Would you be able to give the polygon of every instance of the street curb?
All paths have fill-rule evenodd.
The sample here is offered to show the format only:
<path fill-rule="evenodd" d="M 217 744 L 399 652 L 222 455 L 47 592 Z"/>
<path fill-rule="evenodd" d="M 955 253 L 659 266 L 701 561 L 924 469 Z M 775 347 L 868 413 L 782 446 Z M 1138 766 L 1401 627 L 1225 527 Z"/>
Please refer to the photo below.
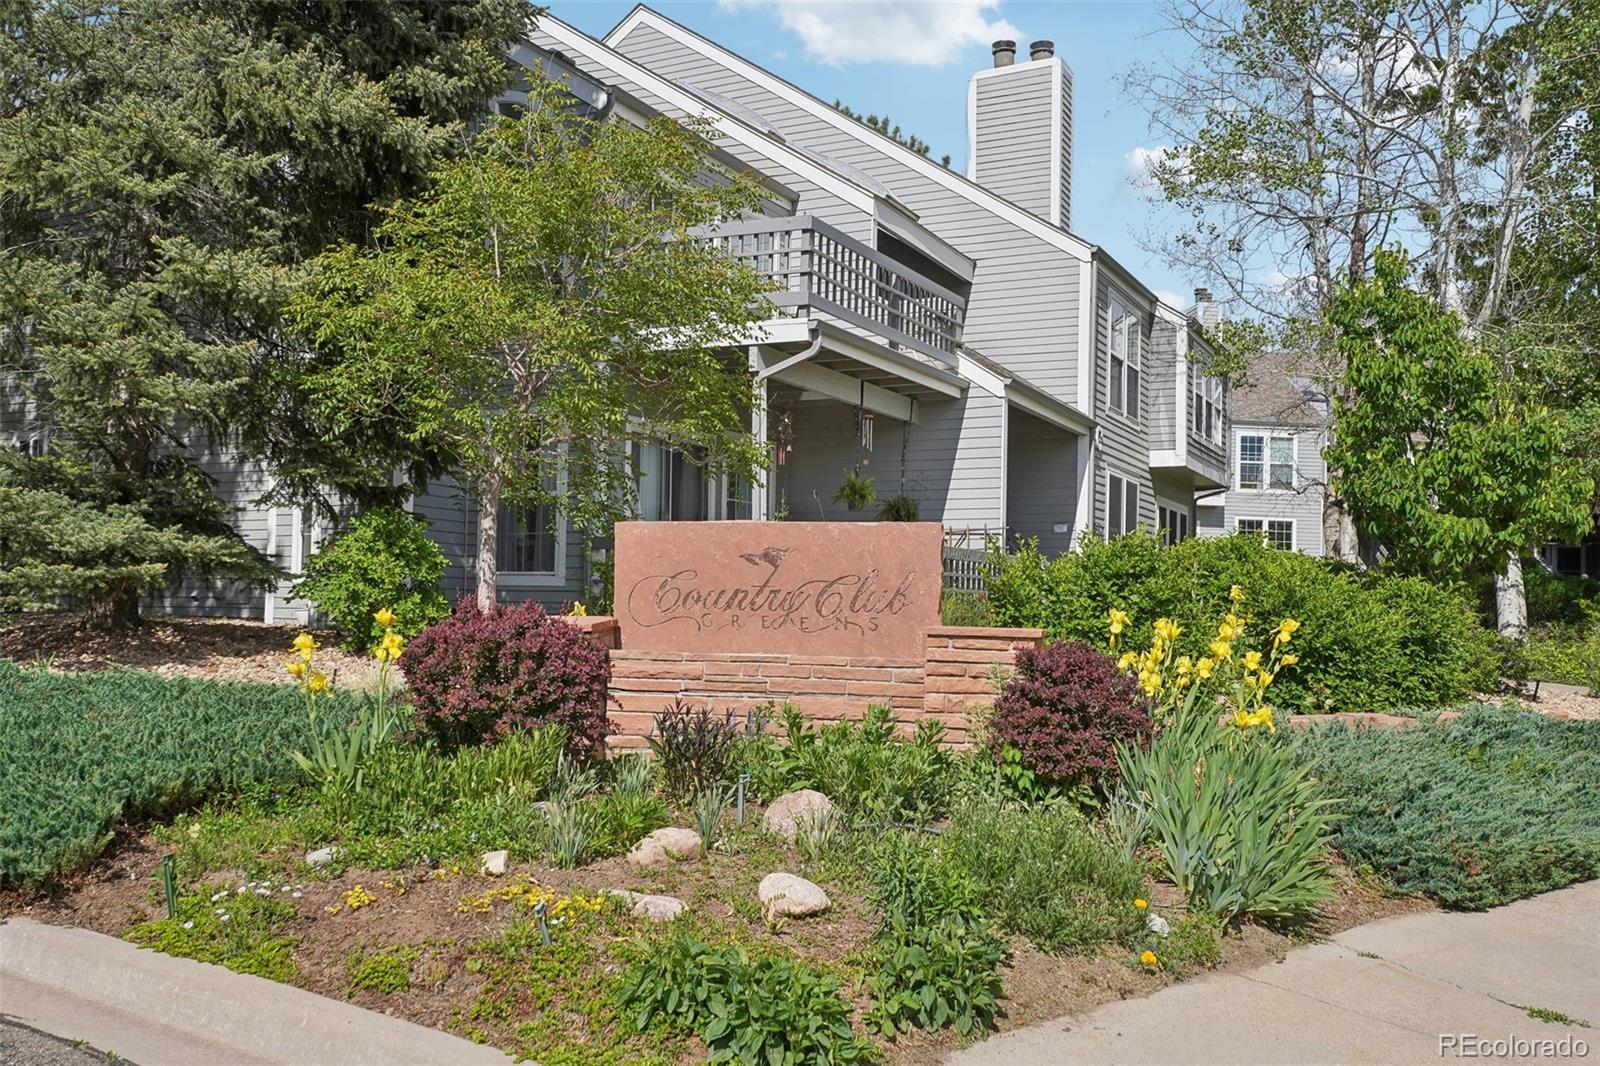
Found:
<path fill-rule="evenodd" d="M 70 1039 L 83 1039 L 146 1066 L 228 1063 L 349 1066 L 416 1064 L 420 1066 L 507 1066 L 512 1060 L 496 1049 L 269 980 L 138 948 L 121 940 L 82 929 L 44 925 L 25 918 L 0 920 L 0 1011 L 45 1032 Z"/>

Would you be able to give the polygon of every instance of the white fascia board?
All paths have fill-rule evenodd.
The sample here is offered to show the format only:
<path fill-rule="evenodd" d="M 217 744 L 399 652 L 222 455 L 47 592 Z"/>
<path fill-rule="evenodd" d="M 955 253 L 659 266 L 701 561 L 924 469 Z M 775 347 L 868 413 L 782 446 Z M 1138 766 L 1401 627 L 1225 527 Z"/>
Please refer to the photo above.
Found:
<path fill-rule="evenodd" d="M 910 398 L 831 369 L 808 362 L 803 362 L 778 371 L 769 378 L 853 406 L 859 405 L 870 411 L 905 422 L 913 422 L 915 405 Z"/>
<path fill-rule="evenodd" d="M 1151 450 L 1149 457 L 1149 461 L 1151 469 L 1163 469 L 1181 467 L 1185 465 L 1184 457 L 1181 452 L 1171 449 Z"/>
<path fill-rule="evenodd" d="M 1093 431 L 1094 424 L 1088 417 L 1067 405 L 1025 387 L 1013 384 L 1007 394 L 1008 403 L 1049 424 L 1077 435 L 1086 436 Z"/>
<path fill-rule="evenodd" d="M 1098 357 L 1097 314 L 1097 294 L 1098 274 L 1096 262 L 1092 258 L 1079 266 L 1078 337 L 1077 395 L 1074 406 L 1093 417 L 1096 401 L 1094 379 Z"/>
<path fill-rule="evenodd" d="M 537 29 L 562 43 L 564 47 L 596 63 L 609 66 L 688 115 L 709 119 L 718 133 L 810 180 L 819 187 L 871 216 L 875 211 L 876 194 L 821 166 L 812 160 L 652 72 L 601 42 L 547 14 L 539 17 Z"/>
<path fill-rule="evenodd" d="M 1090 258 L 1096 247 L 993 193 L 830 108 L 794 86 L 720 46 L 706 40 L 642 5 L 638 7 L 603 39 L 609 47 L 640 25 L 646 25 L 696 52 L 719 63 L 767 91 L 782 98 L 838 130 L 888 155 L 938 184 L 1080 260 Z M 555 21 L 547 16 L 540 19 L 541 26 Z M 990 68 L 1002 72 L 1013 68 Z M 977 76 L 985 76 L 989 72 L 979 71 Z"/>
<path fill-rule="evenodd" d="M 1006 397 L 1009 380 L 989 369 L 963 353 L 957 352 L 957 371 L 975 386 L 995 397 Z"/>
<path fill-rule="evenodd" d="M 1064 89 L 1064 64 L 1058 59 L 1053 57 L 1047 61 L 1051 63 L 1051 97 L 1055 105 L 1051 116 L 1050 135 L 1051 142 L 1049 220 L 1056 225 L 1064 228 L 1067 222 L 1061 216 L 1062 156 L 1062 119 L 1064 104 L 1062 96 Z"/>

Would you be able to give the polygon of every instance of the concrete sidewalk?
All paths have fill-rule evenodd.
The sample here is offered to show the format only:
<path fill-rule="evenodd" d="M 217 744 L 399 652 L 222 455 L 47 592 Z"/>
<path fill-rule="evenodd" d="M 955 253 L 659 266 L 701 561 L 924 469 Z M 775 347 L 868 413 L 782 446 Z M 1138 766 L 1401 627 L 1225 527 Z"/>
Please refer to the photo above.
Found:
<path fill-rule="evenodd" d="M 1148 998 L 1120 1002 L 1077 1016 L 1016 1030 L 947 1056 L 950 1064 L 1130 1064 L 1437 1063 L 1456 1060 L 1600 1062 L 1600 1029 L 1546 1022 L 1530 1017 L 1529 1008 L 1558 1012 L 1576 1021 L 1600 1027 L 1600 882 L 1595 880 L 1483 913 L 1433 913 L 1395 917 L 1349 930 L 1323 943 L 1293 951 L 1281 962 L 1243 973 L 1211 975 L 1172 986 Z M 1468 1050 L 1469 1037 L 1503 1044 Z"/>
<path fill-rule="evenodd" d="M 0 921 L 0 1016 L 70 1041 L 81 1041 L 143 1066 L 298 1066 L 324 1064 L 507 1066 L 512 1060 L 495 1049 L 276 982 L 138 948 L 126 942 L 86 930 L 44 925 L 20 917 Z"/>

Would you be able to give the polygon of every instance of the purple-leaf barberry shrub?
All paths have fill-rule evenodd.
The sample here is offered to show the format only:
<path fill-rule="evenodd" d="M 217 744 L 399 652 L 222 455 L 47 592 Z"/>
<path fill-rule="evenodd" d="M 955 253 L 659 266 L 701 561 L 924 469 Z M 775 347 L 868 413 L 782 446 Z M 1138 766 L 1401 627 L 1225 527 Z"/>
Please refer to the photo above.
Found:
<path fill-rule="evenodd" d="M 446 750 L 489 742 L 517 730 L 557 724 L 565 730 L 568 751 L 585 758 L 602 756 L 605 738 L 612 730 L 605 711 L 611 669 L 606 649 L 575 626 L 549 615 L 536 603 L 502 605 L 486 615 L 470 602 L 461 602 L 453 616 L 422 631 L 409 643 L 399 661 L 408 684 L 418 731 L 435 739 Z"/>
<path fill-rule="evenodd" d="M 1116 749 L 1119 743 L 1145 743 L 1153 732 L 1149 706 L 1135 680 L 1117 669 L 1113 659 L 1084 642 L 1064 642 L 1018 653 L 1015 673 L 996 702 L 990 728 L 992 744 L 997 753 L 1010 746 L 1020 752 L 1022 763 L 1047 783 L 1068 788 L 1082 786 L 1101 788 L 1117 770 Z"/>

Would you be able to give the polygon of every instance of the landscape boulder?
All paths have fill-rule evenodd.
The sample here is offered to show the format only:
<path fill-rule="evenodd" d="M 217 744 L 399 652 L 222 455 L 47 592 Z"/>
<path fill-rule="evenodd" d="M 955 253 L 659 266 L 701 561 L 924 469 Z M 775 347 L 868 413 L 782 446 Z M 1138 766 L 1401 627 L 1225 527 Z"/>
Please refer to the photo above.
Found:
<path fill-rule="evenodd" d="M 618 897 L 626 901 L 633 916 L 645 918 L 652 922 L 658 923 L 672 920 L 686 909 L 685 901 L 672 896 L 652 894 L 644 894 L 626 890 L 612 889 L 606 894 Z"/>
<path fill-rule="evenodd" d="M 778 796 L 767 808 L 763 816 L 763 825 L 766 831 L 790 841 L 794 841 L 801 827 L 814 824 L 817 819 L 825 817 L 834 810 L 834 804 L 827 796 L 814 790 L 804 789 Z"/>
<path fill-rule="evenodd" d="M 337 848 L 330 846 L 307 852 L 304 857 L 304 861 L 307 865 L 315 868 L 325 866 L 333 862 L 337 855 Z"/>
<path fill-rule="evenodd" d="M 639 841 L 627 855 L 628 861 L 638 865 L 659 865 L 672 861 L 697 861 L 701 856 L 701 837 L 695 830 L 678 827 L 665 827 L 652 832 Z"/>
<path fill-rule="evenodd" d="M 481 872 L 493 876 L 503 875 L 507 871 L 509 855 L 506 849 L 484 852 L 481 862 Z"/>
<path fill-rule="evenodd" d="M 823 889 L 811 881 L 786 872 L 775 872 L 764 877 L 758 888 L 758 897 L 763 906 L 764 915 L 768 920 L 787 917 L 805 917 L 823 912 L 830 907 L 831 901 Z"/>

